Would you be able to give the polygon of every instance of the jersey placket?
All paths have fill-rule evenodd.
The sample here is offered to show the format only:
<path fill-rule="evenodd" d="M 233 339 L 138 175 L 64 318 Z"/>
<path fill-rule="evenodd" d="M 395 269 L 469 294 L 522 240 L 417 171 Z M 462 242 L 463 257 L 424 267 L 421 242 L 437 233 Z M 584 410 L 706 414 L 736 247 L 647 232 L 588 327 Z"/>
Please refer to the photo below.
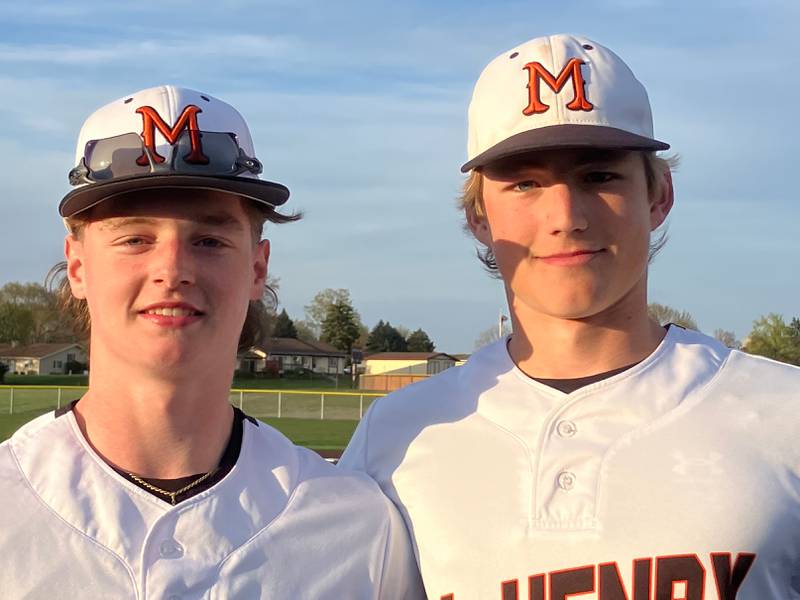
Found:
<path fill-rule="evenodd" d="M 624 429 L 603 411 L 594 410 L 593 403 L 602 403 L 602 399 L 576 391 L 577 398 L 571 400 L 549 415 L 543 426 L 540 445 L 537 449 L 533 518 L 532 525 L 534 530 L 549 529 L 596 529 L 599 525 L 597 517 L 597 495 L 603 457 L 610 446 L 630 425 Z"/>

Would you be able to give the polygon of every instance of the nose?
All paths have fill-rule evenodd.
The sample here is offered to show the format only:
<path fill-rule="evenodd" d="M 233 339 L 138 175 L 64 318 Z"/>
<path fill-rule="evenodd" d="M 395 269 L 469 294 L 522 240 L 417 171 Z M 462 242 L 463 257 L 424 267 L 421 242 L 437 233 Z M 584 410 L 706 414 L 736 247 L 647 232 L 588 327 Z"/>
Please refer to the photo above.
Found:
<path fill-rule="evenodd" d="M 573 233 L 585 231 L 589 224 L 586 212 L 585 200 L 579 191 L 566 182 L 552 184 L 548 189 L 546 198 L 547 224 L 551 234 Z"/>
<path fill-rule="evenodd" d="M 153 283 L 171 290 L 195 283 L 195 270 L 190 250 L 184 245 L 180 239 L 175 238 L 162 240 L 158 245 L 153 255 L 152 272 Z"/>

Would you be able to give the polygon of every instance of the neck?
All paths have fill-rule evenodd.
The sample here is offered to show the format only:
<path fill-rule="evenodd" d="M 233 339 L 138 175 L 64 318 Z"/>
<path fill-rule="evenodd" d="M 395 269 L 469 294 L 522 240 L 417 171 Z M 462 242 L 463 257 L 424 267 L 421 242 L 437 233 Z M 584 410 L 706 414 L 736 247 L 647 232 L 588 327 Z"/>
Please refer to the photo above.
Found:
<path fill-rule="evenodd" d="M 665 336 L 665 330 L 648 316 L 646 298 L 646 282 L 638 286 L 616 304 L 596 315 L 579 319 L 566 319 L 544 314 L 532 309 L 508 293 L 513 333 L 508 345 L 511 358 L 524 373 L 532 377 L 555 379 L 580 378 L 621 368 L 641 361 L 652 353 Z"/>
<path fill-rule="evenodd" d="M 185 371 L 183 375 L 167 377 L 156 375 L 150 370 L 132 368 L 116 361 L 95 357 L 93 352 L 88 390 L 75 407 L 75 415 L 82 432 L 96 452 L 109 464 L 142 477 L 165 479 L 182 477 L 207 472 L 216 467 L 229 439 L 234 411 L 229 402 L 229 390 L 233 369 L 206 370 L 200 373 Z"/>

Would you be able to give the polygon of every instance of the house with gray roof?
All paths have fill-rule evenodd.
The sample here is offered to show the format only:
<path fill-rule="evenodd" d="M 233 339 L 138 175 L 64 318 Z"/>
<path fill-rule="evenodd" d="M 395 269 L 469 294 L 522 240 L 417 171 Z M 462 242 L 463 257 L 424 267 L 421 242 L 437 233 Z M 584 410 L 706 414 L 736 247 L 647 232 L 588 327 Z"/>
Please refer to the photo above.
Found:
<path fill-rule="evenodd" d="M 79 343 L 43 343 L 24 345 L 13 343 L 2 343 L 0 347 L 0 361 L 8 366 L 10 374 L 30 374 L 34 375 L 61 374 L 67 373 L 67 363 L 76 362 L 86 364 L 87 356 L 84 348 Z"/>

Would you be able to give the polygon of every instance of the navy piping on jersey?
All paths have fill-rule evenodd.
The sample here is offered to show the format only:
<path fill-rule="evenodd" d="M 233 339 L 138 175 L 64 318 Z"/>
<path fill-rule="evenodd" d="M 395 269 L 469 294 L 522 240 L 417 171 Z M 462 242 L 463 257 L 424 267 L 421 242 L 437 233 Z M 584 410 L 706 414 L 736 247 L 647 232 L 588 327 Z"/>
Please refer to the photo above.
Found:
<path fill-rule="evenodd" d="M 623 372 L 631 368 L 641 361 L 619 368 L 593 375 L 578 378 L 562 379 L 552 379 L 531 377 L 534 380 L 567 394 L 571 393 L 581 388 L 602 380 L 606 379 Z"/>
<path fill-rule="evenodd" d="M 258 427 L 258 421 L 247 415 L 234 406 L 234 414 L 230 437 L 218 465 L 217 471 L 207 479 L 184 493 L 176 496 L 176 504 L 196 495 L 211 487 L 223 479 L 232 469 L 239 457 L 243 435 L 243 424 L 246 419 Z M 192 475 L 175 479 L 141 478 L 146 482 L 167 491 L 173 492 L 182 488 L 203 475 L 203 473 Z M 168 497 L 145 487 L 130 477 L 127 472 L 110 465 L 115 471 L 127 480 L 161 500 L 169 501 Z M 57 418 L 72 411 L 79 400 L 76 400 L 54 412 L 55 417 Z"/>
<path fill-rule="evenodd" d="M 593 375 L 576 378 L 560 379 L 554 379 L 530 377 L 538 382 L 558 390 L 566 394 L 569 394 L 581 388 L 602 380 L 606 379 L 623 372 L 637 365 L 641 360 L 626 366 L 601 373 Z M 681 327 L 672 323 L 668 323 L 663 326 L 666 331 L 672 326 Z"/>

